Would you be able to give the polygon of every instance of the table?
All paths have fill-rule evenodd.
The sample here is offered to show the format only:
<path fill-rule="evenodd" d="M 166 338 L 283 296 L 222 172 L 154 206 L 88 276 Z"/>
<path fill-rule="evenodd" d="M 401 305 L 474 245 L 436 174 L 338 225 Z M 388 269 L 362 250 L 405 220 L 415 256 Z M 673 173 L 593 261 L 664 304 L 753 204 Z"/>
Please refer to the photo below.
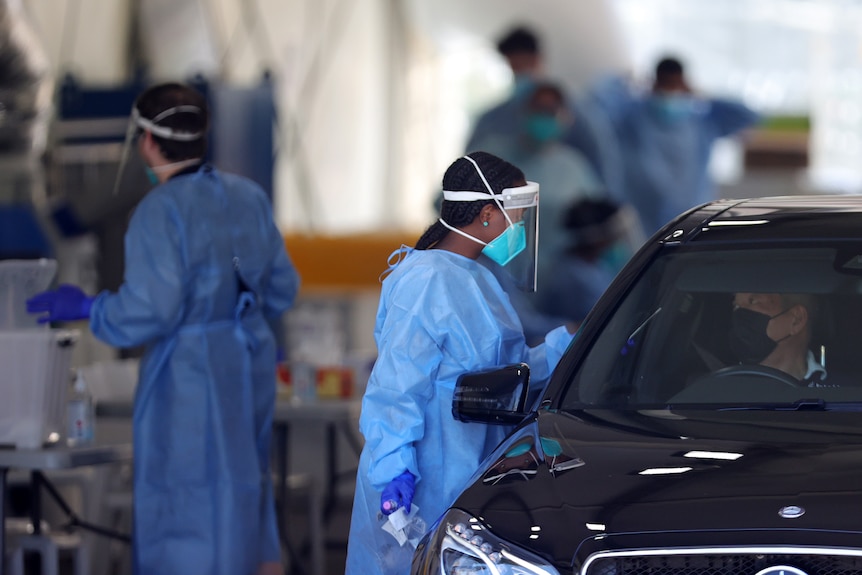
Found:
<path fill-rule="evenodd" d="M 132 457 L 132 444 L 107 444 L 73 448 L 62 446 L 48 447 L 40 449 L 0 449 L 0 531 L 0 575 L 6 575 L 6 536 L 5 532 L 7 477 L 10 469 L 21 469 L 30 471 L 35 483 L 45 486 L 65 511 L 73 519 L 73 523 L 83 528 L 97 528 L 76 519 L 70 509 L 65 504 L 41 472 L 51 470 L 58 470 L 130 461 Z M 33 511 L 33 527 L 36 534 L 40 528 L 40 506 L 35 503 Z M 34 503 L 39 501 L 34 493 Z"/>
<path fill-rule="evenodd" d="M 283 513 L 286 517 L 287 486 L 289 450 L 289 434 L 291 426 L 297 424 L 323 423 L 326 427 L 326 482 L 324 520 L 328 521 L 336 502 L 336 490 L 339 477 L 338 466 L 338 432 L 345 439 L 357 458 L 361 455 L 362 444 L 359 438 L 357 424 L 361 407 L 361 399 L 356 398 L 348 399 L 324 399 L 308 401 L 281 400 L 277 402 L 274 412 L 273 446 L 275 471 L 278 482 L 276 488 L 283 503 Z M 287 521 L 282 521 L 285 530 Z"/>

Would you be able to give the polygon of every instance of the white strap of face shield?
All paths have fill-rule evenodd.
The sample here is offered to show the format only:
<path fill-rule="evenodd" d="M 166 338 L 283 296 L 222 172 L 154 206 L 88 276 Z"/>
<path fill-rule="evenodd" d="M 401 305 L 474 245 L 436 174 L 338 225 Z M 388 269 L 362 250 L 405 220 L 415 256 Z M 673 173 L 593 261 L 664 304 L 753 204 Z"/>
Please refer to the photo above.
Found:
<path fill-rule="evenodd" d="M 483 172 L 474 159 L 466 155 L 461 158 L 468 160 L 475 168 L 488 192 L 487 194 L 482 192 L 468 191 L 443 191 L 444 199 L 451 201 L 472 201 L 492 199 L 497 205 L 502 212 L 507 221 L 509 226 L 514 225 L 499 199 L 498 195 L 494 193 Z M 477 241 L 480 241 L 472 237 L 451 227 L 441 219 L 441 223 L 448 228 Z M 461 196 L 453 199 L 451 196 L 457 194 Z"/>
<path fill-rule="evenodd" d="M 189 113 L 202 114 L 202 110 L 199 107 L 191 105 L 182 105 L 166 109 L 157 115 L 151 120 L 143 117 L 138 110 L 134 107 L 132 114 L 134 124 L 139 127 L 150 132 L 155 135 L 162 138 L 177 141 L 191 141 L 199 139 L 203 136 L 203 132 L 178 132 L 171 128 L 163 126 L 158 126 L 158 122 L 172 115 L 179 113 Z"/>
<path fill-rule="evenodd" d="M 530 207 L 536 204 L 536 197 L 538 196 L 539 184 L 535 182 L 528 182 L 524 185 L 512 188 L 504 188 L 498 196 L 503 198 L 503 203 L 505 208 L 507 202 L 512 202 L 518 204 L 509 207 L 514 208 Z M 491 199 L 487 193 L 481 192 L 462 190 L 443 190 L 443 198 L 448 201 L 475 201 Z"/>

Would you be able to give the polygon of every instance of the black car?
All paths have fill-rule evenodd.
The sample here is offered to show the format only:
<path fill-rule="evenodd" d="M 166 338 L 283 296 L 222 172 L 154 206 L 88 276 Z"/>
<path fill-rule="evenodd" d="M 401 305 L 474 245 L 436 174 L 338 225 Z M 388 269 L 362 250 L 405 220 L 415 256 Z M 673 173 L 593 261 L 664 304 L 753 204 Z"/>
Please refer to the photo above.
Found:
<path fill-rule="evenodd" d="M 585 321 L 532 410 L 527 397 L 528 365 L 462 377 L 452 409 L 456 419 L 513 424 L 514 430 L 480 467 L 470 484 L 422 540 L 414 556 L 412 574 L 751 575 L 862 575 L 862 197 L 798 197 L 719 201 L 688 212 L 664 228 L 628 263 Z M 797 338 L 804 327 L 804 348 L 794 361 L 809 374 L 787 372 L 759 356 L 782 347 L 783 338 Z M 757 317 L 737 311 L 764 294 L 778 294 L 786 309 Z M 763 330 L 773 342 L 764 349 Z"/>

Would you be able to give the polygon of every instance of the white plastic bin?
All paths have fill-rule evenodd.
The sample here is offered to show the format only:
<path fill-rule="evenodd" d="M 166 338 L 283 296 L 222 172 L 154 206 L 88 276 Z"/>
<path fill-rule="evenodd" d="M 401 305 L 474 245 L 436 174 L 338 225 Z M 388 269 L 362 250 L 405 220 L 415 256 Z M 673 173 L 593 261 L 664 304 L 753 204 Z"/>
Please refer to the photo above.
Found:
<path fill-rule="evenodd" d="M 57 261 L 50 259 L 37 259 L 35 260 L 6 260 L 0 261 L 0 330 L 10 330 L 39 327 L 37 316 L 30 314 L 26 311 L 26 301 L 31 297 L 49 288 L 57 269 Z"/>
<path fill-rule="evenodd" d="M 72 330 L 23 329 L 0 331 L 0 384 L 0 445 L 22 448 L 37 448 L 48 442 L 64 439 L 67 390 L 70 384 L 70 365 L 72 348 L 79 332 Z"/>
<path fill-rule="evenodd" d="M 139 360 L 135 359 L 119 359 L 95 362 L 80 369 L 95 402 L 104 401 L 123 401 L 132 402 L 134 397 L 138 378 Z"/>

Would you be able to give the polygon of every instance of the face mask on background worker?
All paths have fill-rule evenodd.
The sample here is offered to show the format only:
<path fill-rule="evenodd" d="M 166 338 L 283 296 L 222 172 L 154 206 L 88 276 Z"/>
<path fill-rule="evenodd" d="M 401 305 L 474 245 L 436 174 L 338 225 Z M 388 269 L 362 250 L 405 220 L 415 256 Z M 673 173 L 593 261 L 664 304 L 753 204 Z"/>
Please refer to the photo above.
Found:
<path fill-rule="evenodd" d="M 530 113 L 525 120 L 525 129 L 528 136 L 537 143 L 542 144 L 559 140 L 562 136 L 564 132 L 563 124 L 553 115 L 542 113 Z"/>
<path fill-rule="evenodd" d="M 672 92 L 662 93 L 660 92 L 653 95 L 650 99 L 651 106 L 657 116 L 662 122 L 672 125 L 681 123 L 687 120 L 693 115 L 696 109 L 696 104 L 695 100 L 691 95 L 681 92 Z"/>

